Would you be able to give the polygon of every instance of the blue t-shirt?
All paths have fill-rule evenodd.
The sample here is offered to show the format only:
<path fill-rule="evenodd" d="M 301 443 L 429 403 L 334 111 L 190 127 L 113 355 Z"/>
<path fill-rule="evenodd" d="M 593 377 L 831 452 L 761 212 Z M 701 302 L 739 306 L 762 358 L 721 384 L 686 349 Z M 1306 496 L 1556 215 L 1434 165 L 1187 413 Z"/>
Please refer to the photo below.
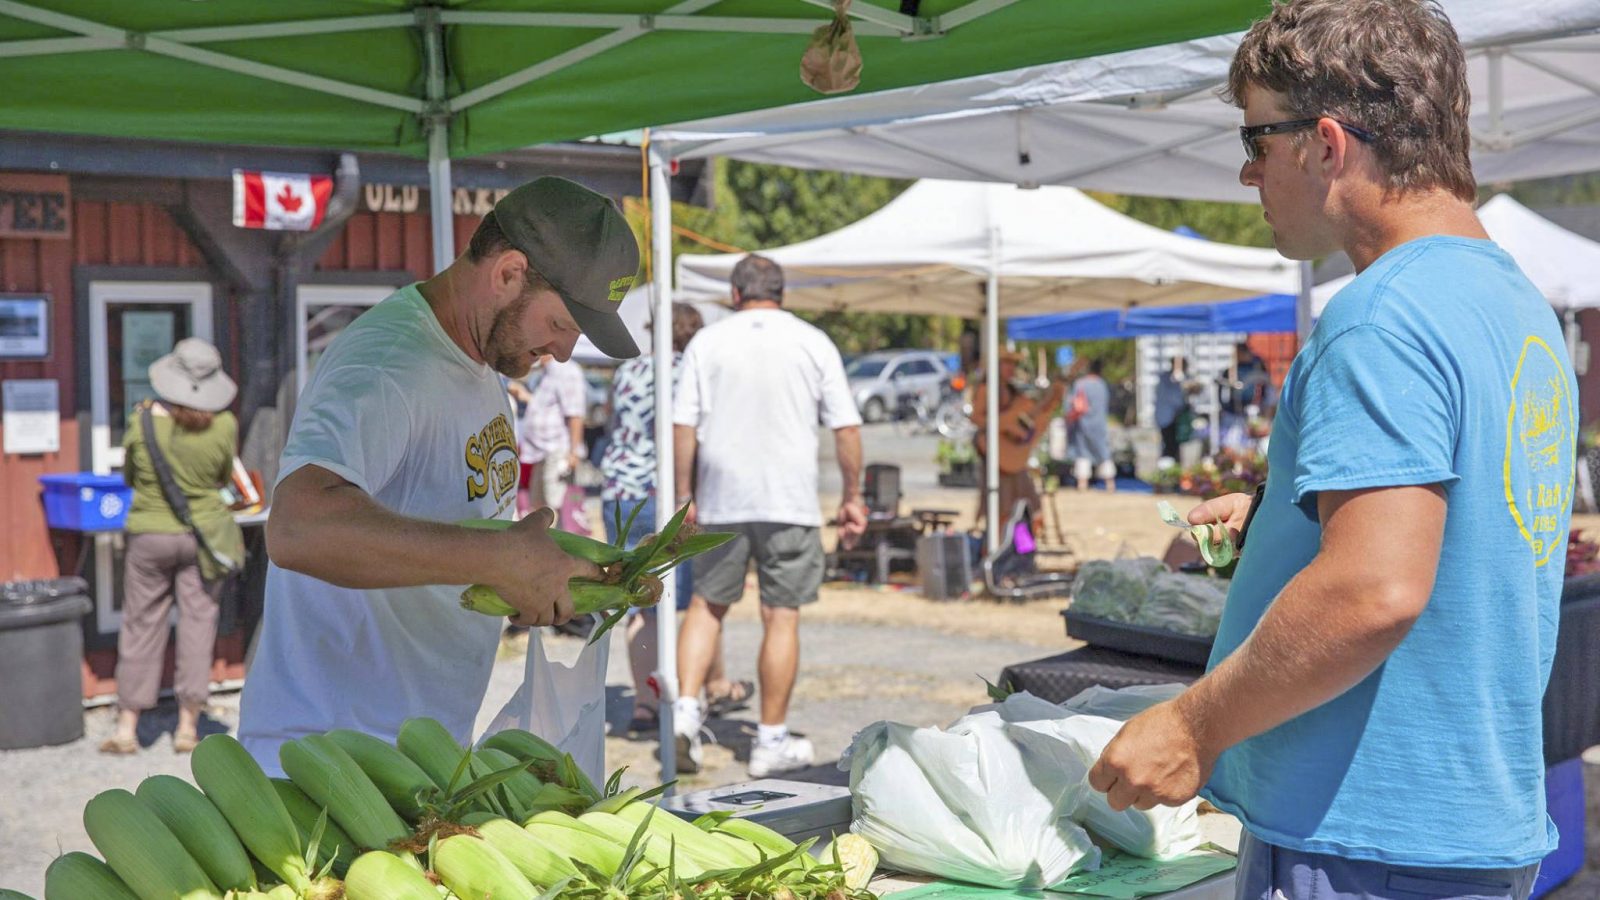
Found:
<path fill-rule="evenodd" d="M 1287 376 L 1270 443 L 1268 484 L 1228 596 L 1210 664 L 1214 667 L 1243 643 L 1281 590 L 1318 552 L 1321 536 L 1317 492 L 1440 483 L 1447 492 L 1447 517 L 1435 586 L 1428 605 L 1405 639 L 1378 670 L 1338 698 L 1223 752 L 1204 794 L 1264 841 L 1292 849 L 1402 865 L 1480 868 L 1522 866 L 1539 860 L 1557 845 L 1544 805 L 1541 703 L 1554 652 L 1575 466 L 1577 388 L 1556 315 L 1507 254 L 1489 241 L 1429 236 L 1388 251 L 1333 298 Z"/>

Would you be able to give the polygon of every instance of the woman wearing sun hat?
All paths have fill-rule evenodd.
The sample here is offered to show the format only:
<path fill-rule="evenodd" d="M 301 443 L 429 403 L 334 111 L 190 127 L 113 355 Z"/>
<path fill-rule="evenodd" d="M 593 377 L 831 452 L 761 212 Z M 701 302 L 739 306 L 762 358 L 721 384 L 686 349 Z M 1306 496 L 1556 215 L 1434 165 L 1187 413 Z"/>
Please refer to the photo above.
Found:
<path fill-rule="evenodd" d="M 122 617 L 116 671 L 119 713 L 116 733 L 99 747 L 105 753 L 130 754 L 140 749 L 135 730 L 142 711 L 155 707 L 166 646 L 171 605 L 178 603 L 175 691 L 179 704 L 179 721 L 172 738 L 175 752 L 191 751 L 198 739 L 198 719 L 207 702 L 218 615 L 218 594 L 227 575 L 243 560 L 243 536 L 219 490 L 229 480 L 237 443 L 237 420 L 226 408 L 236 396 L 237 386 L 224 371 L 219 351 L 205 340 L 187 337 L 149 367 L 149 380 L 158 399 L 138 405 L 126 426 L 123 476 L 135 492 L 127 523 Z"/>

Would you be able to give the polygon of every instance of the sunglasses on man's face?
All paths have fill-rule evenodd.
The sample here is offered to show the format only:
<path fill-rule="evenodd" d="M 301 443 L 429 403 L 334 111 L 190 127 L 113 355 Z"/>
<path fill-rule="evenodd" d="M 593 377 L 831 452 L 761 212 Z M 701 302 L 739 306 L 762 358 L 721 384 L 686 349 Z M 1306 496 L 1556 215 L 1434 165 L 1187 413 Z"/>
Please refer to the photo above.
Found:
<path fill-rule="evenodd" d="M 1239 132 L 1245 151 L 1247 164 L 1255 162 L 1263 156 L 1257 140 L 1265 136 L 1295 132 L 1315 127 L 1322 119 L 1332 117 L 1318 117 L 1267 123 L 1251 126 L 1240 126 Z M 1375 137 L 1373 133 L 1365 129 L 1338 120 L 1332 119 L 1342 128 L 1362 142 L 1371 143 Z"/>

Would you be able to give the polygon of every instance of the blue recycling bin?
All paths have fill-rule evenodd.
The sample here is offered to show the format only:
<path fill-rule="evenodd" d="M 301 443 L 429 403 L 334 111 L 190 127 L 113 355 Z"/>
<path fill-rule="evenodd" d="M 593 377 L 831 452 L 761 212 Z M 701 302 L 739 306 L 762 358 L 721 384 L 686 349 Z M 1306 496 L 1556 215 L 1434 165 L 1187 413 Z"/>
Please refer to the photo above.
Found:
<path fill-rule="evenodd" d="M 87 532 L 124 530 L 133 492 L 120 475 L 103 475 L 92 473 L 57 473 L 40 476 L 47 524 L 52 528 Z"/>

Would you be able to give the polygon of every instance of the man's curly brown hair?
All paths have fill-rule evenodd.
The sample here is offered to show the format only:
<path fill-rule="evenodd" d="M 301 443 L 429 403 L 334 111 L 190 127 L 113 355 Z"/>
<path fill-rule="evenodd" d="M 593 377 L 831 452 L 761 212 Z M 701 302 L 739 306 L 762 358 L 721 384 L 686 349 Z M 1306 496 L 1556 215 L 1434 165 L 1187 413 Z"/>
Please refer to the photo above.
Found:
<path fill-rule="evenodd" d="M 1242 108 L 1249 88 L 1264 88 L 1282 95 L 1292 118 L 1331 117 L 1373 133 L 1372 147 L 1393 193 L 1441 189 L 1471 203 L 1477 192 L 1470 161 L 1469 96 L 1464 53 L 1456 33 L 1437 0 L 1291 0 L 1277 4 L 1247 32 L 1230 66 L 1225 98 Z M 1303 146 L 1304 133 L 1296 135 L 1296 146 Z"/>

